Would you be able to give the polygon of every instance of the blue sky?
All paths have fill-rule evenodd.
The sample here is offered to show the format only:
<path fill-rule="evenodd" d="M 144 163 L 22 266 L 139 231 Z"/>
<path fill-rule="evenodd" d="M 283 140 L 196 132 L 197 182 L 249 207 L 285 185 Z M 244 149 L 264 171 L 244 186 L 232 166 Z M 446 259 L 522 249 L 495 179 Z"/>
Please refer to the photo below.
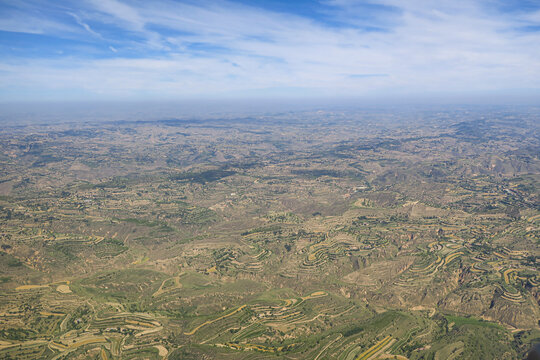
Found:
<path fill-rule="evenodd" d="M 144 1 L 132 0 L 1 0 L 0 5 L 0 101 L 123 100 L 177 100 L 199 98 L 304 97 L 427 96 L 464 93 L 489 94 L 516 94 L 540 91 L 540 0 L 374 0 L 370 1 L 348 0 L 294 0 L 185 1 L 163 0 Z"/>

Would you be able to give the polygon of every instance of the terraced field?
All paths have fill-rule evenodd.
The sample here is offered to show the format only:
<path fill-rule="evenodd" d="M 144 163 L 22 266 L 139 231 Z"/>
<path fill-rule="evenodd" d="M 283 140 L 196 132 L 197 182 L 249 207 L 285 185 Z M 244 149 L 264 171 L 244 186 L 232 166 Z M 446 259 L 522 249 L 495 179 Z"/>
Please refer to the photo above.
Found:
<path fill-rule="evenodd" d="M 318 360 L 521 359 L 540 338 L 539 210 L 538 119 L 530 112 L 469 111 L 415 113 L 426 121 L 411 129 L 406 114 L 315 112 L 273 115 L 250 119 L 218 116 L 204 121 L 178 120 L 56 124 L 6 127 L 0 131 L 0 251 L 0 359 L 314 359 Z"/>

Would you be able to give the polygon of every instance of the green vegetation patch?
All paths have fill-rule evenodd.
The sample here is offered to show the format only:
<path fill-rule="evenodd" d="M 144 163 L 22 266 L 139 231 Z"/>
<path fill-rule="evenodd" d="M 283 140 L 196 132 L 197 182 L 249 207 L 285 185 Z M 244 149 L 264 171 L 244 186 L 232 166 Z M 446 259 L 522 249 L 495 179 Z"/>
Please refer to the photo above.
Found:
<path fill-rule="evenodd" d="M 242 236 L 244 236 L 257 233 L 272 232 L 276 232 L 282 229 L 280 225 L 272 225 L 270 226 L 262 227 L 258 227 L 241 233 Z"/>
<path fill-rule="evenodd" d="M 218 170 L 208 170 L 200 172 L 188 172 L 172 175 L 171 175 L 170 179 L 176 181 L 187 181 L 196 183 L 203 184 L 220 180 L 220 179 L 234 175 L 237 172 L 233 171 L 216 169 Z"/>
<path fill-rule="evenodd" d="M 92 297 L 111 299 L 115 299 L 119 301 L 132 300 L 136 298 L 148 297 L 159 288 L 160 284 L 168 275 L 151 270 L 139 269 L 126 269 L 121 270 L 101 272 L 82 280 L 78 284 L 74 284 L 72 287 L 75 292 L 79 292 L 83 295 L 88 295 Z"/>
<path fill-rule="evenodd" d="M 502 329 L 505 329 L 501 325 L 494 323 L 471 317 L 465 317 L 449 315 L 446 315 L 445 318 L 447 319 L 448 323 L 454 323 L 454 325 L 458 327 L 463 325 L 467 325 L 487 327 Z"/>
<path fill-rule="evenodd" d="M 19 267 L 23 266 L 23 264 L 20 260 L 13 256 L 4 252 L 0 252 L 0 264 L 5 265 L 9 267 Z"/>
<path fill-rule="evenodd" d="M 158 228 L 158 230 L 166 232 L 171 232 L 175 230 L 165 222 L 161 221 L 154 221 L 145 219 L 135 218 L 114 218 L 113 220 L 121 222 L 125 222 L 135 224 L 141 226 L 149 227 L 154 228 Z"/>
<path fill-rule="evenodd" d="M 34 338 L 37 334 L 36 330 L 21 328 L 8 328 L 6 329 L 0 329 L 0 338 L 10 340 L 26 340 Z"/>
<path fill-rule="evenodd" d="M 127 248 L 122 241 L 115 239 L 107 239 L 102 241 L 97 244 L 93 245 L 93 248 L 97 257 L 103 258 L 108 257 L 113 257 L 118 255 L 128 250 L 128 246 Z"/>

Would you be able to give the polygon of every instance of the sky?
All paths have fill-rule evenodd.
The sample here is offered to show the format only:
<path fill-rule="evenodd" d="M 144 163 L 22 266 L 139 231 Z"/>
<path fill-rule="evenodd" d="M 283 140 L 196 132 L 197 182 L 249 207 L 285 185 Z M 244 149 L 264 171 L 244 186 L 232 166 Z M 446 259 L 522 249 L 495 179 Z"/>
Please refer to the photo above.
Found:
<path fill-rule="evenodd" d="M 540 0 L 312 0 L 261 0 L 213 1 L 151 0 L 0 0 L 0 102 L 18 101 L 155 100 L 282 98 L 449 96 L 459 94 L 514 96 L 540 95 Z"/>

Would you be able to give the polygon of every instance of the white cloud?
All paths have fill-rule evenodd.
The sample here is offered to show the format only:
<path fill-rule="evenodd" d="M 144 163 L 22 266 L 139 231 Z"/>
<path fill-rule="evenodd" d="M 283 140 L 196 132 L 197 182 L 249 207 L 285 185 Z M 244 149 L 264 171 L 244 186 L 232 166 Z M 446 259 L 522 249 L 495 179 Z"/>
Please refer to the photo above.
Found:
<path fill-rule="evenodd" d="M 58 34 L 64 32 L 74 32 L 73 27 L 53 20 L 50 20 L 35 16 L 29 16 L 27 15 L 23 16 L 19 14 L 7 14 L 7 16 L 0 16 L 0 31 L 19 33 L 38 34 Z"/>
<path fill-rule="evenodd" d="M 378 4 L 401 9 L 378 16 L 365 11 L 377 11 L 356 6 L 358 1 L 336 0 L 327 3 L 343 11 L 333 15 L 332 22 L 339 22 L 341 14 L 347 13 L 346 25 L 336 26 L 300 15 L 279 13 L 230 2 L 221 1 L 184 3 L 166 0 L 124 3 L 117 0 L 92 0 L 85 10 L 85 19 L 114 25 L 136 34 L 145 40 L 123 39 L 138 52 L 138 58 L 91 59 L 82 57 L 53 60 L 27 59 L 19 64 L 2 67 L 5 75 L 0 83 L 4 89 L 11 86 L 44 89 L 83 89 L 89 94 L 129 97 L 176 97 L 243 94 L 249 91 L 280 88 L 303 89 L 310 93 L 346 95 L 427 93 L 432 92 L 487 91 L 513 89 L 540 88 L 540 32 L 524 32 L 517 30 L 525 21 L 528 25 L 535 20 L 535 14 L 511 15 L 486 11 L 480 1 L 442 0 L 437 2 L 380 0 Z M 365 17 L 371 16 L 370 26 L 377 25 L 387 31 L 365 31 Z M 92 29 L 73 14 L 78 23 L 92 34 Z M 358 74 L 387 74 L 387 76 L 349 76 Z M 357 27 L 353 26 L 356 18 L 360 19 Z"/>
<path fill-rule="evenodd" d="M 118 19 L 123 22 L 123 24 L 128 26 L 132 29 L 137 30 L 142 30 L 144 27 L 145 21 L 144 19 L 135 8 L 116 0 L 89 0 L 96 10 L 106 13 Z"/>

